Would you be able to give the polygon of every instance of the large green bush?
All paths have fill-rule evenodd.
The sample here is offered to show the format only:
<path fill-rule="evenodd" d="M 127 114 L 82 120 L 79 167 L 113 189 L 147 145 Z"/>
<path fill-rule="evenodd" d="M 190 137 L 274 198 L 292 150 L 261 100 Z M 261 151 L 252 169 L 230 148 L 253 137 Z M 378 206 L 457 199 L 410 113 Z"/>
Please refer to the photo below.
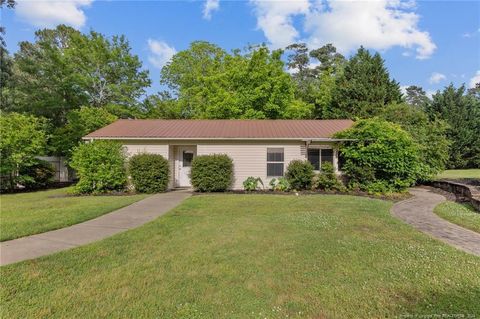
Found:
<path fill-rule="evenodd" d="M 419 155 L 421 161 L 425 167 L 423 176 L 419 177 L 423 180 L 429 180 L 445 169 L 446 164 L 449 158 L 449 150 L 450 142 L 447 138 L 446 134 L 448 129 L 446 122 L 437 118 L 430 120 L 425 112 L 421 108 L 405 104 L 394 104 L 386 107 L 381 115 L 382 119 L 398 124 L 411 135 L 415 142 L 419 145 L 420 151 Z"/>
<path fill-rule="evenodd" d="M 289 164 L 286 170 L 285 176 L 289 183 L 292 189 L 299 190 L 309 189 L 311 187 L 312 179 L 314 175 L 314 168 L 309 161 L 296 160 L 292 160 Z"/>
<path fill-rule="evenodd" d="M 424 166 L 419 159 L 419 147 L 414 141 L 411 136 L 398 125 L 379 119 L 374 118 L 359 121 L 351 128 L 336 134 L 334 137 L 351 140 L 343 142 L 340 148 L 344 158 L 345 163 L 342 169 L 350 180 L 349 185 L 354 188 L 358 188 L 369 192 L 378 193 L 401 191 L 412 185 L 423 174 Z"/>
<path fill-rule="evenodd" d="M 212 155 L 204 155 L 195 157 L 192 163 L 191 174 L 191 183 L 195 190 L 203 192 L 214 192 L 225 191 L 231 186 L 233 179 L 233 162 L 231 158 L 223 154 L 214 154 Z"/>
<path fill-rule="evenodd" d="M 31 115 L 27 115 L 16 113 L 6 113 L 0 112 L 0 174 L 1 178 L 0 191 L 12 191 L 21 181 L 21 177 L 20 170 L 25 170 L 34 165 L 38 162 L 36 156 L 44 155 L 46 144 L 46 136 L 45 132 L 46 126 L 46 122 L 44 119 L 35 117 Z"/>
<path fill-rule="evenodd" d="M 52 181 L 56 171 L 52 164 L 46 161 L 42 160 L 37 160 L 37 162 L 30 166 L 21 168 L 19 171 L 19 183 L 28 189 L 39 189 L 46 188 Z"/>
<path fill-rule="evenodd" d="M 124 149 L 121 144 L 115 141 L 101 140 L 96 140 L 89 143 L 82 144 L 74 148 L 70 165 L 75 170 L 79 180 L 75 187 L 75 191 L 79 193 L 100 193 L 124 189 L 126 184 L 127 179 L 125 163 L 126 155 Z"/>
<path fill-rule="evenodd" d="M 146 193 L 164 192 L 168 188 L 169 174 L 169 163 L 163 156 L 156 154 L 149 154 L 145 153 L 143 154 L 138 154 L 131 157 L 129 161 L 129 173 L 134 187 L 137 192 Z"/>

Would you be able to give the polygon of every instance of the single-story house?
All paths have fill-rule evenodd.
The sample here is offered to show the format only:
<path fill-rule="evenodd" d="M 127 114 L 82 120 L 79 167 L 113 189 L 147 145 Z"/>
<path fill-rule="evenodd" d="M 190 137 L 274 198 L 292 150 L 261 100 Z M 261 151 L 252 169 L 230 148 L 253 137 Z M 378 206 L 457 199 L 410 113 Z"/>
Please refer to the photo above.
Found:
<path fill-rule="evenodd" d="M 267 186 L 271 179 L 283 176 L 289 162 L 297 159 L 310 161 L 316 170 L 320 170 L 321 162 L 331 162 L 337 172 L 339 169 L 338 139 L 331 137 L 336 133 L 352 126 L 352 120 L 340 120 L 119 120 L 84 137 L 88 141 L 99 139 L 118 140 L 125 146 L 128 156 L 143 152 L 159 154 L 169 160 L 171 173 L 170 188 L 191 186 L 189 175 L 193 158 L 198 155 L 217 154 L 226 154 L 234 160 L 234 176 L 233 189 L 242 189 L 244 180 L 249 176 L 260 177 Z"/>

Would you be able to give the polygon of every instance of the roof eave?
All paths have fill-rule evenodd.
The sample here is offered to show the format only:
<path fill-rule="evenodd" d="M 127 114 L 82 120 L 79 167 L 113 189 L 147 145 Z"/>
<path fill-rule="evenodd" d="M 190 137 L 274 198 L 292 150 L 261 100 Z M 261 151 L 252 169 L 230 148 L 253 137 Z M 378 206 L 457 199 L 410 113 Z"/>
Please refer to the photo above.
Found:
<path fill-rule="evenodd" d="M 293 138 L 278 137 L 274 138 L 264 137 L 259 138 L 245 137 L 238 137 L 234 138 L 230 137 L 124 137 L 118 136 L 114 137 L 108 136 L 88 136 L 88 135 L 82 138 L 84 140 L 106 139 L 111 140 L 157 140 L 161 141 L 170 140 L 260 140 L 258 141 L 267 140 L 280 140 L 293 141 L 316 142 L 318 141 L 323 142 L 332 142 L 345 141 L 348 139 L 340 139 L 324 137 L 320 138 L 303 137 Z"/>

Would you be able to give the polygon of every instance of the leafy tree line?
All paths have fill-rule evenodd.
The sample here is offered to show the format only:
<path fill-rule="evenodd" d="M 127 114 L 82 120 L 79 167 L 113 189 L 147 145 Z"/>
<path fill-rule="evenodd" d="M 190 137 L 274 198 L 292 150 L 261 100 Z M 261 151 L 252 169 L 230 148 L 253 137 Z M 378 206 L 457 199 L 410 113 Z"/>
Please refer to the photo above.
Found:
<path fill-rule="evenodd" d="M 410 86 L 403 95 L 399 83 L 392 79 L 381 56 L 362 47 L 350 57 L 343 57 L 331 43 L 311 50 L 303 43 L 292 44 L 283 50 L 271 50 L 262 44 L 228 52 L 215 44 L 203 41 L 195 41 L 185 50 L 176 53 L 161 71 L 161 83 L 165 90 L 147 97 L 146 90 L 151 84 L 149 72 L 144 69 L 139 57 L 132 53 L 128 40 L 123 36 L 107 37 L 95 31 L 84 33 L 64 25 L 60 25 L 53 29 L 41 29 L 36 32 L 34 42 L 22 41 L 16 54 L 10 55 L 2 44 L 1 49 L 0 87 L 1 93 L 1 117 L 13 123 L 10 127 L 29 128 L 35 127 L 41 130 L 44 141 L 31 148 L 38 155 L 56 155 L 71 156 L 71 150 L 80 142 L 81 137 L 119 118 L 216 119 L 329 119 L 337 118 L 364 119 L 375 117 L 398 124 L 411 135 L 420 148 L 419 158 L 425 165 L 425 179 L 446 167 L 464 168 L 480 166 L 480 87 L 466 91 L 464 85 L 456 89 L 452 84 L 429 99 L 421 87 Z M 16 163 L 17 171 L 22 164 Z"/>

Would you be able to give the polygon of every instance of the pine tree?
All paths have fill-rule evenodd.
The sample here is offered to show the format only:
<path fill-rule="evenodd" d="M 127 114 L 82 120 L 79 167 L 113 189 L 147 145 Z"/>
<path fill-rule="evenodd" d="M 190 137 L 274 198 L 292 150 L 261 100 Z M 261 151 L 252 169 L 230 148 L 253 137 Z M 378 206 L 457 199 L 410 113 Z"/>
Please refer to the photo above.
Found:
<path fill-rule="evenodd" d="M 356 54 L 348 61 L 341 76 L 337 79 L 336 88 L 333 99 L 332 111 L 335 117 L 340 118 L 368 118 L 380 114 L 386 105 L 396 102 L 401 102 L 401 94 L 398 82 L 391 80 L 382 58 L 378 53 L 371 55 L 369 51 L 362 47 L 360 47 Z"/>

